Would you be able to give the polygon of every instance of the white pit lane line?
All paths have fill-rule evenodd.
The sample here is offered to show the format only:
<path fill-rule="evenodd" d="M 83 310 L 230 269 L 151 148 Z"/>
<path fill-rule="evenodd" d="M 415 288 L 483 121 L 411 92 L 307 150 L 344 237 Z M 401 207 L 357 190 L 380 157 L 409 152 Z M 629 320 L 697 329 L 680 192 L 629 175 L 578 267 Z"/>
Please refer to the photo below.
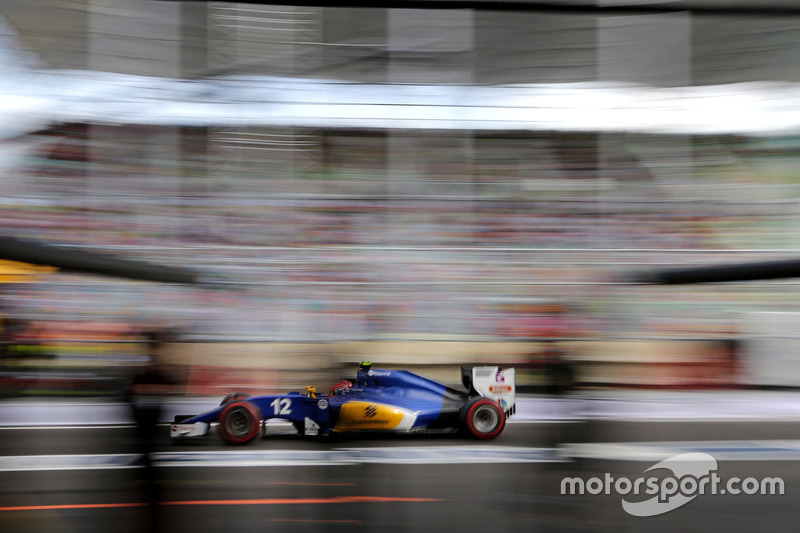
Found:
<path fill-rule="evenodd" d="M 342 466 L 362 464 L 472 464 L 553 462 L 564 461 L 557 456 L 556 449 L 492 446 L 450 446 L 446 447 L 418 447 L 348 448 L 325 451 L 301 450 L 210 451 L 206 452 L 160 452 L 152 455 L 153 465 L 160 467 L 237 467 Z M 135 468 L 143 467 L 142 456 L 137 454 L 100 455 L 45 455 L 0 457 L 0 472 L 40 471 L 45 470 L 85 470 Z"/>
<path fill-rule="evenodd" d="M 99 429 L 124 429 L 133 427 L 133 424 L 111 424 L 107 425 L 49 425 L 38 426 L 34 425 L 22 426 L 0 426 L 0 431 L 9 430 L 7 431 L 16 430 L 32 431 L 45 430 L 62 430 Z"/>
<path fill-rule="evenodd" d="M 545 448 L 494 446 L 438 446 L 347 448 L 328 450 L 273 450 L 181 452 L 163 452 L 152 454 L 153 465 L 160 467 L 184 467 L 195 468 L 343 466 L 365 464 L 410 465 L 443 464 L 477 464 L 475 465 L 567 462 L 577 459 L 594 459 L 653 462 L 684 453 L 699 452 L 708 453 L 720 461 L 800 461 L 800 440 L 764 440 L 759 441 L 635 442 L 565 444 L 559 448 Z M 137 454 L 104 454 L 100 455 L 41 455 L 0 457 L 0 472 L 23 472 L 69 470 L 109 470 L 143 467 L 142 456 Z"/>
<path fill-rule="evenodd" d="M 133 468 L 142 467 L 142 456 L 138 454 L 100 454 L 98 455 L 42 455 L 20 456 L 6 456 L 0 457 L 0 472 L 43 471 L 70 470 L 103 470 Z"/>
<path fill-rule="evenodd" d="M 676 455 L 696 452 L 709 454 L 719 461 L 800 461 L 800 440 L 761 440 L 759 441 L 703 441 L 677 442 L 645 442 L 587 443 L 567 444 L 562 446 L 559 455 L 564 458 L 657 462 Z"/>

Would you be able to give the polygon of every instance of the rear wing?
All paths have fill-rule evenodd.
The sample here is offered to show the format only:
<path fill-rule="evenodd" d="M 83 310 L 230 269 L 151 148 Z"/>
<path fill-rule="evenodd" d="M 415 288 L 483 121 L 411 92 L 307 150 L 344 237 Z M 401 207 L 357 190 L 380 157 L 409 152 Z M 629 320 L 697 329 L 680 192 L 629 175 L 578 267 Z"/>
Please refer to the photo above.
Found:
<path fill-rule="evenodd" d="M 515 380 L 515 368 L 502 369 L 497 366 L 461 366 L 462 382 L 471 396 L 475 394 L 498 401 L 507 417 L 515 413 L 515 395 L 516 391 Z"/>

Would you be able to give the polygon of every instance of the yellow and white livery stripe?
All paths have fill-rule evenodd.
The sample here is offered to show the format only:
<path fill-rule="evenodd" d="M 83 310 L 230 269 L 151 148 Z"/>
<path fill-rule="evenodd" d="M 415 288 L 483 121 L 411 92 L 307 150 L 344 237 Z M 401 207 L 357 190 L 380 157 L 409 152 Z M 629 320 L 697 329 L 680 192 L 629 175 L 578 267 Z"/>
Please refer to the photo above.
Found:
<path fill-rule="evenodd" d="M 344 431 L 371 430 L 407 430 L 412 427 L 416 419 L 416 414 L 410 411 L 393 406 L 377 403 L 354 401 L 346 403 L 342 406 L 333 431 L 337 432 Z"/>

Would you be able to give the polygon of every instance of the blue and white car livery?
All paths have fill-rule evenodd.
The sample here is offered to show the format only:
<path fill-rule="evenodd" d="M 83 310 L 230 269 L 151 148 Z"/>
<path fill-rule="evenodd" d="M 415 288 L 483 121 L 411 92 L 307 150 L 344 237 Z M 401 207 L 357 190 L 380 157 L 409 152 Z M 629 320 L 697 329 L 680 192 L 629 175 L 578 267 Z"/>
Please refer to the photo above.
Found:
<path fill-rule="evenodd" d="M 218 407 L 198 415 L 177 417 L 169 432 L 173 438 L 199 437 L 208 434 L 212 425 L 217 424 L 219 435 L 229 444 L 244 444 L 258 437 L 267 419 L 282 419 L 290 421 L 301 435 L 326 436 L 333 434 L 376 431 L 409 432 L 460 431 L 478 438 L 491 440 L 503 431 L 507 418 L 515 412 L 515 376 L 513 368 L 503 369 L 496 366 L 462 366 L 462 382 L 467 390 L 458 390 L 408 371 L 377 369 L 361 365 L 354 383 L 343 381 L 332 388 L 330 394 L 318 394 L 312 386 L 305 393 L 291 392 L 287 394 L 250 396 L 240 393 L 232 393 L 225 397 Z"/>

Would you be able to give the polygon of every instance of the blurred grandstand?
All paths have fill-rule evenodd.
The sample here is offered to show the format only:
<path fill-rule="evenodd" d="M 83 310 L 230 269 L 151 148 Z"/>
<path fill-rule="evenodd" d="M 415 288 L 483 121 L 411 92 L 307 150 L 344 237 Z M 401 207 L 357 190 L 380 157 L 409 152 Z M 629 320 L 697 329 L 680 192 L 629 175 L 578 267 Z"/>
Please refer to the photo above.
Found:
<path fill-rule="evenodd" d="M 721 20 L 729 14 L 685 11 L 634 16 L 559 12 L 432 11 L 136 1 L 125 6 L 44 0 L 3 2 L 5 58 L 27 82 L 81 79 L 85 87 L 59 106 L 50 101 L 19 120 L 19 135 L 6 135 L 0 215 L 5 234 L 69 244 L 167 265 L 196 267 L 223 273 L 243 290 L 213 291 L 57 274 L 3 287 L 6 313 L 32 323 L 168 323 L 181 329 L 185 340 L 209 342 L 334 343 L 365 341 L 485 341 L 561 339 L 585 365 L 627 364 L 625 352 L 652 349 L 646 361 L 698 361 L 707 355 L 694 341 L 716 342 L 743 335 L 742 315 L 760 311 L 800 312 L 796 281 L 707 288 L 633 288 L 617 280 L 619 271 L 789 257 L 799 253 L 796 112 L 800 16 L 765 14 Z M 429 127 L 435 112 L 413 103 L 407 128 L 396 115 L 383 126 L 348 120 L 382 105 L 400 106 L 410 84 L 425 88 L 428 96 L 483 88 L 496 100 L 470 96 L 468 109 L 489 113 L 506 98 L 532 89 L 528 83 L 600 102 L 571 113 L 539 95 L 520 114 L 546 117 L 520 124 L 511 119 L 457 127 L 458 104 L 447 110 L 447 120 Z M 317 98 L 330 81 L 367 90 L 350 116 L 301 94 L 290 121 L 250 114 L 252 101 L 289 101 L 304 87 Z M 165 121 L 176 108 L 201 101 L 227 109 L 227 118 Z M 430 364 L 492 353 L 478 343 L 450 358 L 431 353 L 409 359 Z M 622 384 L 648 381 L 639 374 L 625 375 L 617 368 L 584 374 L 587 382 L 607 383 L 615 372 Z M 554 302 L 560 312 L 533 313 L 529 322 L 520 321 L 515 302 Z M 225 83 L 253 79 L 251 100 Z M 51 95 L 38 86 L 15 96 L 44 99 Z M 636 342 L 636 348 L 598 347 L 599 341 Z M 662 339 L 679 339 L 692 348 L 663 348 Z M 46 342 L 72 341 L 61 327 Z M 65 362 L 88 357 L 61 347 Z M 523 349 L 498 357 L 523 358 Z M 786 99 L 764 103 L 764 94 Z M 33 9 L 46 18 L 32 23 Z"/>

